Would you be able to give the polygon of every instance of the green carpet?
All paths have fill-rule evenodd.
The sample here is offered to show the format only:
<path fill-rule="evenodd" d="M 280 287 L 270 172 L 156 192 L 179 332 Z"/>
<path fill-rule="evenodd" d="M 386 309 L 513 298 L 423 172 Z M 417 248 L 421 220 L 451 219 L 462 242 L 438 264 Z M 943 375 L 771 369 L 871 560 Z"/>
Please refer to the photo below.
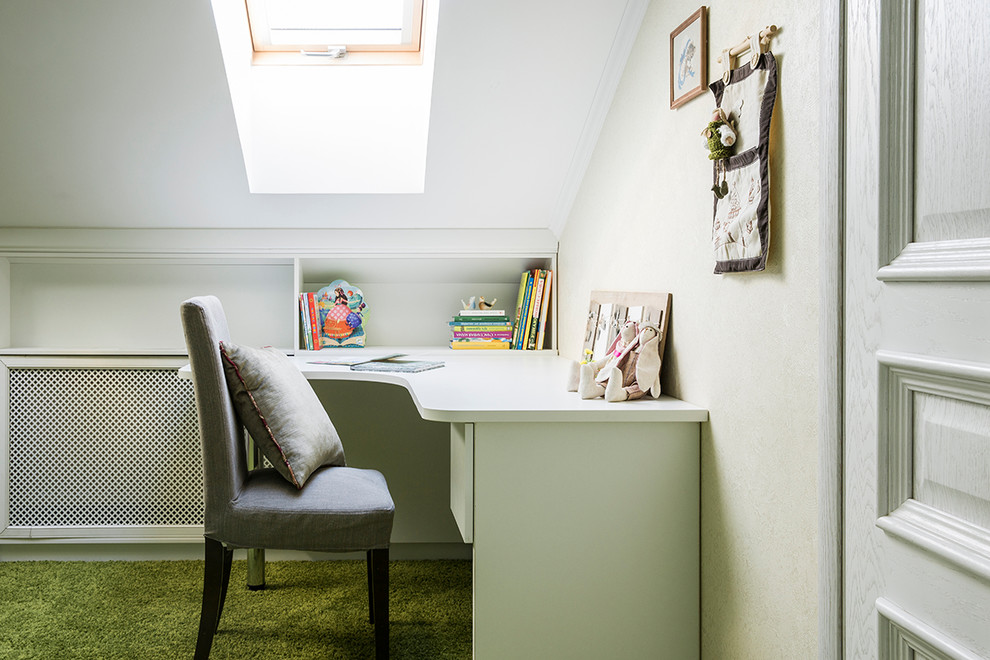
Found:
<path fill-rule="evenodd" d="M 91 562 L 0 562 L 0 659 L 128 659 L 191 658 L 195 647 L 201 601 L 203 562 L 195 561 Z M 231 659 L 332 658 L 362 659 L 374 656 L 373 627 L 367 619 L 367 577 L 364 561 L 270 561 L 266 566 L 267 589 L 253 592 L 245 588 L 246 561 L 235 561 L 224 611 L 210 658 L 217 660 Z M 390 563 L 391 653 L 392 658 L 471 658 L 471 563 L 466 561 L 394 561 Z"/>

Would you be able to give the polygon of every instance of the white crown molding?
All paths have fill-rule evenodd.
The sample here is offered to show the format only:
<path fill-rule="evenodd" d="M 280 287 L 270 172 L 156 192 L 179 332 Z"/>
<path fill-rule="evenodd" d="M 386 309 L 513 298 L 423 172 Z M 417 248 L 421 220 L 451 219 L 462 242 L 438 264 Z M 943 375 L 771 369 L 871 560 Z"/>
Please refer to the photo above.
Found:
<path fill-rule="evenodd" d="M 304 256 L 340 255 L 345 256 L 460 256 L 489 257 L 522 256 L 548 257 L 557 254 L 557 239 L 546 229 L 273 229 L 103 228 L 0 228 L 0 256 L 12 259 L 37 257 L 146 258 L 178 258 L 241 257 L 281 259 Z"/>
<path fill-rule="evenodd" d="M 549 231 L 558 239 L 562 234 L 596 146 L 617 89 L 649 4 L 649 0 L 628 0 L 619 25 L 574 153 L 550 219 Z"/>

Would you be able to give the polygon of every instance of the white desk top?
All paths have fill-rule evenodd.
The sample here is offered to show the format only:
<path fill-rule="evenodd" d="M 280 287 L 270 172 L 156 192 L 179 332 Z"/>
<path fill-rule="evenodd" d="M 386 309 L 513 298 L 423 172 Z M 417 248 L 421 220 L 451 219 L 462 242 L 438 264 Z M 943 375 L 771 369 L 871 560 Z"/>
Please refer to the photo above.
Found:
<path fill-rule="evenodd" d="M 533 352 L 526 351 L 458 350 L 424 347 L 377 347 L 349 350 L 301 351 L 290 358 L 309 380 L 351 380 L 392 384 L 407 388 L 423 420 L 444 422 L 706 422 L 709 414 L 705 409 L 667 396 L 608 404 L 603 399 L 581 400 L 577 393 L 564 391 L 571 362 L 549 351 Z M 438 360 L 445 362 L 445 367 L 417 373 L 351 371 L 349 367 L 315 364 L 311 361 L 356 356 L 370 356 L 395 352 L 404 353 L 407 360 Z M 180 376 L 190 377 L 187 365 L 180 372 Z"/>

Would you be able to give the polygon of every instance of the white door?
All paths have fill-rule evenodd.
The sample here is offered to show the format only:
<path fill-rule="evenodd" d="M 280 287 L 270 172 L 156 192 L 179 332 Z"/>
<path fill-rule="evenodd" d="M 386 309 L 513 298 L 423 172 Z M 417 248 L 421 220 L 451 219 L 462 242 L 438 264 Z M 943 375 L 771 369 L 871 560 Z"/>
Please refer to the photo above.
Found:
<path fill-rule="evenodd" d="M 846 3 L 844 366 L 843 638 L 845 658 L 990 658 L 990 121 L 990 4 L 985 0 L 855 0 Z"/>

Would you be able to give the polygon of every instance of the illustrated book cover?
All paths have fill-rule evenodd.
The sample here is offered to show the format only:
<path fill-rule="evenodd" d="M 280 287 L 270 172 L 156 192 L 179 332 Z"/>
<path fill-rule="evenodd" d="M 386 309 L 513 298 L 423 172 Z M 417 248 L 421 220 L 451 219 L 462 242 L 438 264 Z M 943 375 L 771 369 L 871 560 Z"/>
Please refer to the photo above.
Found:
<path fill-rule="evenodd" d="M 366 342 L 365 321 L 367 306 L 361 289 L 338 278 L 316 292 L 315 299 L 319 332 L 319 348 L 344 347 L 364 347 Z"/>

